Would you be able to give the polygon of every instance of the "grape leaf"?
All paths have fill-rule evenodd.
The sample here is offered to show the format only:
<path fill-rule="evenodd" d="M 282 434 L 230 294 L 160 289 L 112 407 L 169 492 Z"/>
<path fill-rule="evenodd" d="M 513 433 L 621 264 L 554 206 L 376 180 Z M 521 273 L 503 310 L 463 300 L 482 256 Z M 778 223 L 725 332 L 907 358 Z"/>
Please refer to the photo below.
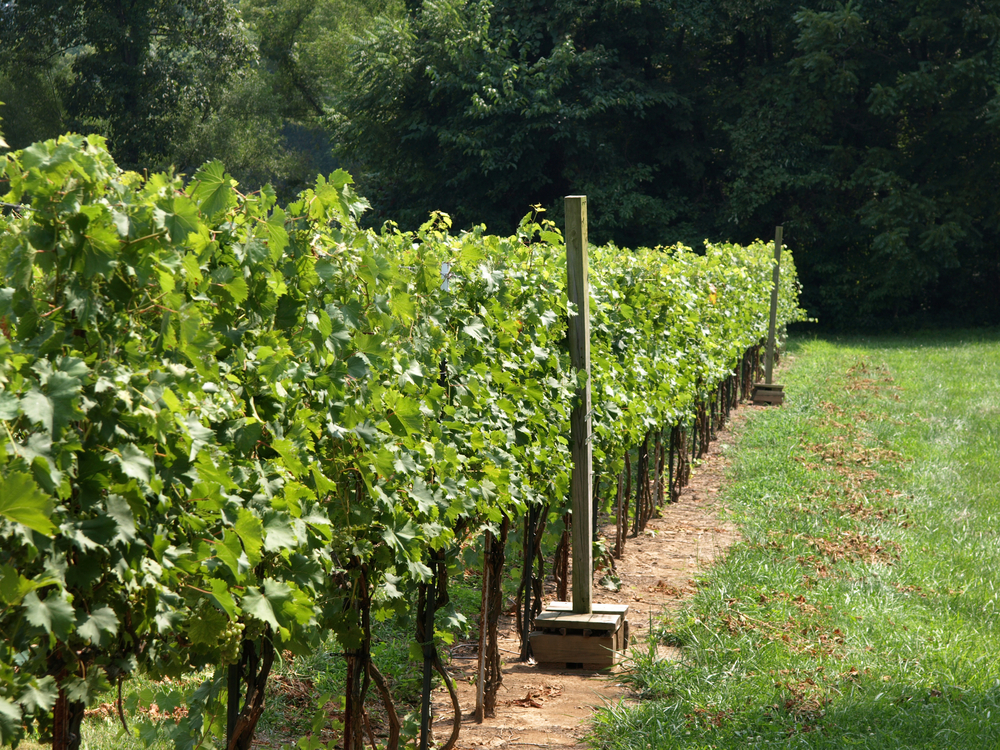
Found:
<path fill-rule="evenodd" d="M 48 537 L 52 536 L 58 531 L 50 519 L 53 510 L 53 501 L 51 497 L 41 492 L 28 474 L 21 472 L 13 472 L 6 476 L 0 476 L 0 514 L 15 522 L 20 523 Z"/>
<path fill-rule="evenodd" d="M 162 203 L 154 212 L 154 218 L 157 226 L 166 230 L 170 241 L 174 243 L 181 243 L 185 241 L 188 235 L 198 231 L 199 221 L 197 207 L 189 198 L 178 196 Z"/>
<path fill-rule="evenodd" d="M 266 223 L 262 225 L 269 245 L 271 258 L 277 263 L 288 244 L 289 238 L 284 226 L 286 217 L 285 212 L 279 207 L 274 209 L 273 213 Z"/>
<path fill-rule="evenodd" d="M 260 562 L 261 556 L 263 530 L 262 521 L 246 508 L 240 508 L 234 529 L 242 542 L 250 565 L 255 566 Z"/>
<path fill-rule="evenodd" d="M 26 593 L 34 588 L 35 584 L 19 573 L 14 567 L 9 564 L 4 564 L 0 569 L 0 601 L 6 604 L 18 604 Z"/>
<path fill-rule="evenodd" d="M 193 643 L 214 646 L 218 641 L 220 636 L 225 630 L 228 620 L 226 615 L 213 607 L 199 608 L 198 615 L 189 619 L 187 630 L 188 635 Z"/>
<path fill-rule="evenodd" d="M 32 681 L 19 696 L 18 701 L 29 713 L 44 712 L 51 710 L 55 704 L 58 694 L 58 687 L 55 679 L 52 675 L 47 675 L 36 681 Z"/>
<path fill-rule="evenodd" d="M 412 542 L 415 538 L 417 534 L 417 530 L 411 519 L 407 518 L 404 524 L 398 525 L 386 526 L 381 536 L 387 544 L 399 553 L 405 554 L 408 543 Z"/>
<path fill-rule="evenodd" d="M 129 542 L 135 539 L 136 531 L 135 520 L 130 506 L 124 498 L 118 495 L 110 495 L 105 502 L 106 514 L 116 522 L 116 539 L 122 541 Z"/>
<path fill-rule="evenodd" d="M 13 420 L 19 415 L 19 399 L 11 393 L 4 391 L 0 391 L 0 420 Z"/>
<path fill-rule="evenodd" d="M 235 619 L 236 615 L 236 604 L 229 590 L 229 585 L 224 581 L 217 579 L 211 579 L 208 583 L 215 600 L 230 619 Z"/>
<path fill-rule="evenodd" d="M 29 419 L 32 423 L 39 424 L 51 434 L 53 427 L 54 408 L 51 399 L 36 388 L 32 388 L 20 401 L 20 409 Z"/>
<path fill-rule="evenodd" d="M 200 211 L 207 218 L 211 218 L 221 211 L 225 210 L 235 203 L 235 197 L 231 178 L 227 175 L 221 162 L 216 160 L 204 164 L 195 174 L 192 180 L 196 183 L 191 195 L 192 199 L 197 203 Z"/>
<path fill-rule="evenodd" d="M 286 549 L 291 549 L 296 546 L 297 540 L 287 515 L 274 512 L 268 512 L 265 517 L 263 525 L 264 537 L 264 550 L 270 552 L 276 552 Z"/>
<path fill-rule="evenodd" d="M 106 606 L 95 610 L 88 615 L 82 616 L 77 622 L 77 633 L 88 642 L 99 647 L 107 646 L 118 631 L 119 622 L 114 610 Z"/>
<path fill-rule="evenodd" d="M 243 611 L 269 624 L 275 631 L 279 629 L 278 613 L 283 613 L 284 603 L 292 601 L 292 590 L 287 584 L 269 578 L 264 581 L 263 590 L 249 585 L 241 603 Z"/>
<path fill-rule="evenodd" d="M 150 479 L 150 473 L 154 466 L 153 462 L 148 458 L 144 452 L 132 444 L 127 444 L 120 450 L 121 456 L 118 462 L 123 473 L 127 476 L 148 483 Z"/>
<path fill-rule="evenodd" d="M 63 598 L 55 593 L 50 594 L 45 600 L 41 600 L 33 590 L 24 597 L 23 605 L 28 622 L 37 627 L 43 628 L 45 632 L 53 635 L 60 640 L 66 640 L 75 621 L 75 613 L 72 605 Z"/>
<path fill-rule="evenodd" d="M 244 570 L 240 559 L 246 556 L 241 546 L 238 536 L 228 529 L 223 533 L 223 542 L 215 544 L 215 549 L 216 557 L 226 565 L 238 579 L 243 577 Z"/>
<path fill-rule="evenodd" d="M 21 732 L 22 716 L 21 710 L 14 704 L 0 696 L 0 744 L 7 746 L 12 746 L 19 737 Z"/>

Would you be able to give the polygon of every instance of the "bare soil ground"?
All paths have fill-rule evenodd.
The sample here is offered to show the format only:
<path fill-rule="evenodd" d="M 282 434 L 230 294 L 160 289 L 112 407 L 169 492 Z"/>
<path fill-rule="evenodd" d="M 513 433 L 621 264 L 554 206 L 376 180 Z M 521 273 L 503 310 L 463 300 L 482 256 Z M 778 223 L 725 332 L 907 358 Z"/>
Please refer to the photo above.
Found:
<path fill-rule="evenodd" d="M 622 586 L 616 593 L 599 586 L 595 575 L 594 602 L 628 603 L 631 648 L 648 648 L 647 638 L 651 621 L 656 621 L 664 611 L 675 608 L 694 592 L 694 575 L 727 550 L 737 537 L 735 527 L 720 518 L 719 492 L 725 473 L 724 446 L 733 440 L 732 434 L 755 406 L 743 406 L 732 414 L 730 425 L 719 433 L 706 458 L 693 469 L 690 484 L 682 493 L 678 503 L 666 506 L 638 537 L 628 537 L 623 558 L 615 564 Z M 519 645 L 512 617 L 501 622 L 501 653 L 506 657 L 496 717 L 479 724 L 474 721 L 476 657 L 475 643 L 453 649 L 450 669 L 456 683 L 463 715 L 458 748 L 554 747 L 584 750 L 591 714 L 602 705 L 631 699 L 620 678 L 621 670 L 629 668 L 627 659 L 608 674 L 581 670 L 549 669 L 518 661 Z M 441 742 L 450 735 L 453 717 L 449 695 L 442 687 L 434 697 L 434 735 Z M 662 646 L 658 648 L 661 658 L 676 658 L 675 650 Z M 606 538 L 613 542 L 615 529 L 613 524 L 604 530 Z"/>

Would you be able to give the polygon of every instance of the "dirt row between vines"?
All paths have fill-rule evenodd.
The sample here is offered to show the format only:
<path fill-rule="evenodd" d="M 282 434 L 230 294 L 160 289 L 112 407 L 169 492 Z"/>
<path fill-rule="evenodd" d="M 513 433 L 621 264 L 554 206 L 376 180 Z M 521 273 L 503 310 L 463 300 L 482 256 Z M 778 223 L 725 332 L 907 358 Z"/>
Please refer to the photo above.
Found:
<path fill-rule="evenodd" d="M 638 537 L 629 536 L 623 558 L 615 564 L 622 585 L 618 591 L 609 591 L 598 584 L 599 573 L 595 574 L 593 601 L 628 604 L 631 648 L 648 649 L 648 635 L 651 621 L 655 623 L 666 609 L 676 608 L 695 591 L 694 577 L 727 549 L 738 538 L 735 527 L 720 517 L 719 493 L 727 464 L 723 451 L 754 407 L 744 405 L 734 412 L 729 427 L 719 432 L 707 456 L 692 472 L 691 481 L 676 504 L 666 506 Z M 450 670 L 455 679 L 463 714 L 458 748 L 554 747 L 584 750 L 592 713 L 604 704 L 634 700 L 620 677 L 629 664 L 627 659 L 610 674 L 561 669 L 549 669 L 518 661 L 519 644 L 512 616 L 501 621 L 501 652 L 505 659 L 496 717 L 477 724 L 473 717 L 475 705 L 476 642 L 460 644 L 452 649 Z M 441 743 L 450 735 L 453 717 L 450 698 L 442 687 L 434 695 L 434 737 Z M 677 658 L 676 650 L 658 646 L 659 658 Z M 613 543 L 615 530 L 613 525 L 604 528 L 604 536 Z"/>

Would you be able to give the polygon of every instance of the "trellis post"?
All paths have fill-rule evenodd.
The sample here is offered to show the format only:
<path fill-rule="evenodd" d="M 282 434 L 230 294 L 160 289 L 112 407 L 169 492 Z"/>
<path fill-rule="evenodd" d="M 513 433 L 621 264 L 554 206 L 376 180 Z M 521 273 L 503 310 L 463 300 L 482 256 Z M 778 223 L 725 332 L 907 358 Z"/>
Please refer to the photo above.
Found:
<path fill-rule="evenodd" d="M 589 299 L 587 226 L 587 196 L 567 196 L 565 200 L 565 237 L 567 260 L 567 298 L 575 313 L 568 318 L 568 335 L 571 363 L 574 371 L 586 373 L 586 380 L 577 393 L 571 416 L 571 438 L 572 474 L 571 478 L 573 602 L 552 602 L 535 619 L 535 631 L 530 634 L 531 651 L 538 664 L 557 667 L 601 669 L 616 664 L 627 647 L 628 624 L 625 618 L 629 605 L 611 604 L 594 604 L 592 600 L 593 563 L 593 444 L 590 372 Z"/>
<path fill-rule="evenodd" d="M 593 527 L 592 492 L 592 437 L 590 363 L 590 345 L 587 210 L 587 196 L 566 196 L 565 201 L 566 231 L 567 282 L 568 300 L 577 313 L 569 317 L 569 349 L 573 369 L 586 374 L 586 382 L 580 387 L 571 415 L 572 474 L 571 485 L 573 576 L 572 597 L 574 614 L 591 613 L 593 566 L 591 531 Z"/>
<path fill-rule="evenodd" d="M 754 404 L 761 405 L 766 404 L 781 405 L 783 401 L 783 386 L 772 383 L 774 356 L 776 341 L 776 318 L 779 292 L 780 270 L 780 259 L 783 237 L 783 226 L 777 226 L 775 230 L 774 255 L 768 336 L 765 354 L 765 383 L 755 384 L 752 400 Z"/>

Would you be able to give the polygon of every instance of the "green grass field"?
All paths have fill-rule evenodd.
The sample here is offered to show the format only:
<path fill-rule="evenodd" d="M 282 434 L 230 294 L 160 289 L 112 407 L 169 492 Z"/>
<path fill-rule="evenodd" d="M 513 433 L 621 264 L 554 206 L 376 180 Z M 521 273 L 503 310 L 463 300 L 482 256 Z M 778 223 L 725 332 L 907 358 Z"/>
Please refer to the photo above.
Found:
<path fill-rule="evenodd" d="M 595 743 L 604 748 L 1000 748 L 1000 611 L 1000 333 L 991 331 L 920 335 L 906 338 L 793 340 L 781 378 L 786 385 L 786 405 L 753 414 L 732 451 L 731 480 L 724 497 L 744 536 L 723 561 L 705 574 L 691 605 L 661 626 L 661 639 L 683 647 L 681 661 L 658 661 L 640 654 L 632 677 L 646 698 L 634 706 L 608 707 L 595 725 Z"/>

